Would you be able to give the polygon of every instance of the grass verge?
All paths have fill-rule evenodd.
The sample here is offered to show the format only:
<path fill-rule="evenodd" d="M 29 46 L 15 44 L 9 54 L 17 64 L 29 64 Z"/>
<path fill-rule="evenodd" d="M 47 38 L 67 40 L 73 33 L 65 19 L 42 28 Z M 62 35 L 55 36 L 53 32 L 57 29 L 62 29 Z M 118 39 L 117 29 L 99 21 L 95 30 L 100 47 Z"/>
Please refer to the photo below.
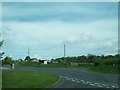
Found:
<path fill-rule="evenodd" d="M 2 78 L 3 80 L 3 84 L 2 82 L 3 86 L 1 87 L 6 88 L 45 88 L 51 85 L 56 82 L 59 78 L 59 77 L 53 74 L 46 72 L 29 71 L 24 71 L 10 70 L 3 70 L 3 74 L 2 72 L 3 76 Z"/>
<path fill-rule="evenodd" d="M 89 67 L 88 70 L 98 72 L 106 73 L 115 74 L 119 74 L 119 70 L 120 71 L 118 67 L 108 66 L 106 66 L 102 65 L 104 66 L 100 65 L 102 66 L 97 66 Z"/>

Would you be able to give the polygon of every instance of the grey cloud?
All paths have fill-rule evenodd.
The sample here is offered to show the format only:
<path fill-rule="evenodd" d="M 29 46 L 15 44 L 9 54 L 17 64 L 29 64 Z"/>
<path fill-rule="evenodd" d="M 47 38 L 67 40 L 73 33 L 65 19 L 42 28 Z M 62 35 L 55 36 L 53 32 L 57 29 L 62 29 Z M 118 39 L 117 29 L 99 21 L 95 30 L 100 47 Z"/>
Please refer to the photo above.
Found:
<path fill-rule="evenodd" d="M 86 42 L 90 40 L 91 40 L 92 36 L 90 35 L 88 35 L 83 33 L 79 35 L 74 35 L 64 40 L 62 43 L 67 44 L 81 44 Z"/>

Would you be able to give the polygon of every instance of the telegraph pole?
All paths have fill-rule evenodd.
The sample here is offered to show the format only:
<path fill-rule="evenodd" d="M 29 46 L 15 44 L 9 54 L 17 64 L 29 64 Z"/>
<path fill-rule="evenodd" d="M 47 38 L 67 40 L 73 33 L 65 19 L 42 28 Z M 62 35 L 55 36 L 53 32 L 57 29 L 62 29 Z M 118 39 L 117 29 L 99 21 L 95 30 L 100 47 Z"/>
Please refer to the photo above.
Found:
<path fill-rule="evenodd" d="M 29 55 L 29 51 L 30 51 L 28 47 L 28 57 Z"/>
<path fill-rule="evenodd" d="M 64 61 L 66 65 L 66 58 L 65 60 L 66 54 L 66 47 L 64 43 Z"/>
<path fill-rule="evenodd" d="M 64 59 L 66 55 L 66 48 L 64 43 Z"/>

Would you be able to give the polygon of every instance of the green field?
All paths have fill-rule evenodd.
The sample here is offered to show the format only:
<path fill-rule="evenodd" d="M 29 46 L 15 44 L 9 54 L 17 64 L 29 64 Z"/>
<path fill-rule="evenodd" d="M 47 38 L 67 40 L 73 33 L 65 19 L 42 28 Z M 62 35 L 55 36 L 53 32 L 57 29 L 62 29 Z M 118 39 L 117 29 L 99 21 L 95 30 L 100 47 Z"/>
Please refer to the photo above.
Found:
<path fill-rule="evenodd" d="M 3 70 L 3 78 L 2 76 L 3 80 L 3 84 L 2 82 L 3 86 L 1 87 L 6 88 L 45 88 L 51 85 L 57 81 L 58 81 L 59 77 L 53 74 L 46 72 L 29 71 L 24 71 L 8 70 Z"/>

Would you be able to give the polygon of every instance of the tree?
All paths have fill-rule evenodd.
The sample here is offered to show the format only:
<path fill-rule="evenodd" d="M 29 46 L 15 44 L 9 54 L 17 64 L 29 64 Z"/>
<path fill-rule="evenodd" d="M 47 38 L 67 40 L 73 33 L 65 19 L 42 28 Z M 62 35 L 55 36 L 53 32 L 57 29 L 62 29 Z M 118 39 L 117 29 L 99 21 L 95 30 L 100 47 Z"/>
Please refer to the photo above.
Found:
<path fill-rule="evenodd" d="M 4 55 L 4 52 L 0 52 L 0 58 L 1 60 L 3 53 Z M 0 40 L 0 47 L 2 47 L 3 43 L 3 39 L 1 42 Z"/>
<path fill-rule="evenodd" d="M 6 56 L 3 61 L 4 64 L 12 64 L 13 62 L 12 58 L 8 56 Z"/>
<path fill-rule="evenodd" d="M 25 61 L 30 61 L 30 59 L 31 61 L 30 56 L 26 56 Z"/>

